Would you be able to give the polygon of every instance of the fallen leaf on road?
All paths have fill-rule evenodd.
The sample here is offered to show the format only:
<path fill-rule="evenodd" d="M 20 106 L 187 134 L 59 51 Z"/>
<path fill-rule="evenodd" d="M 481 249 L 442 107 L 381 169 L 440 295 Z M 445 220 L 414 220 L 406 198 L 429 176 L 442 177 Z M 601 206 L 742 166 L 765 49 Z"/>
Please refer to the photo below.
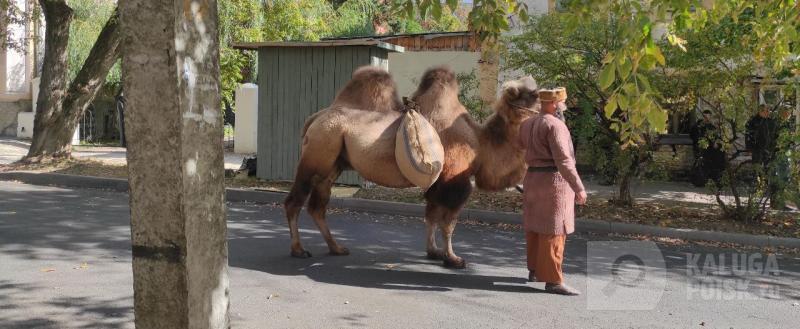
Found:
<path fill-rule="evenodd" d="M 56 271 L 55 269 L 51 268 L 43 268 L 39 270 L 42 272 L 52 272 Z"/>
<path fill-rule="evenodd" d="M 268 300 L 271 299 L 279 297 L 279 294 L 270 294 L 267 298 Z"/>
<path fill-rule="evenodd" d="M 82 263 L 81 265 L 73 268 L 74 269 L 79 270 L 84 269 L 88 269 L 89 267 L 87 263 Z"/>

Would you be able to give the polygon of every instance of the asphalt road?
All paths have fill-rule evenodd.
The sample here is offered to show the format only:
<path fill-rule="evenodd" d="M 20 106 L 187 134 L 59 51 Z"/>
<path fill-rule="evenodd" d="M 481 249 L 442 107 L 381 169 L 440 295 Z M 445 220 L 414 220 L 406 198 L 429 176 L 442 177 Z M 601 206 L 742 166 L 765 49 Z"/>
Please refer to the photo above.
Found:
<path fill-rule="evenodd" d="M 232 324 L 236 328 L 549 328 L 561 327 L 602 328 L 796 328 L 800 320 L 800 257 L 789 255 L 776 256 L 694 245 L 660 244 L 651 249 L 648 242 L 575 235 L 569 237 L 564 267 L 568 281 L 585 293 L 579 297 L 564 297 L 543 293 L 541 283 L 525 283 L 524 239 L 518 231 L 475 225 L 460 225 L 456 232 L 456 251 L 469 262 L 467 270 L 449 270 L 424 257 L 424 227 L 420 219 L 333 211 L 329 221 L 334 233 L 352 254 L 346 257 L 327 256 L 325 244 L 308 216 L 300 220 L 305 247 L 316 256 L 310 259 L 290 259 L 288 231 L 280 208 L 274 205 L 228 204 Z M 129 216 L 126 194 L 96 190 L 76 190 L 0 182 L 0 328 L 133 328 L 132 291 Z M 747 268 L 730 264 L 738 258 L 751 262 Z M 620 259 L 624 261 L 615 273 L 612 264 Z M 720 265 L 718 255 L 722 254 L 726 264 Z M 638 258 L 645 266 L 635 266 Z"/>

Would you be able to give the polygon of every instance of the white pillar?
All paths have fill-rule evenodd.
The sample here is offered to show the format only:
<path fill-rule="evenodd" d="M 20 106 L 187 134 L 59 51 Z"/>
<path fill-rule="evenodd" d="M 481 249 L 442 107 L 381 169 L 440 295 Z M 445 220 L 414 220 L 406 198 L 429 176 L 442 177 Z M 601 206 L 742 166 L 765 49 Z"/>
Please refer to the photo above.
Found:
<path fill-rule="evenodd" d="M 257 153 L 258 107 L 258 86 L 251 83 L 239 85 L 235 93 L 236 105 L 234 139 L 234 153 Z"/>

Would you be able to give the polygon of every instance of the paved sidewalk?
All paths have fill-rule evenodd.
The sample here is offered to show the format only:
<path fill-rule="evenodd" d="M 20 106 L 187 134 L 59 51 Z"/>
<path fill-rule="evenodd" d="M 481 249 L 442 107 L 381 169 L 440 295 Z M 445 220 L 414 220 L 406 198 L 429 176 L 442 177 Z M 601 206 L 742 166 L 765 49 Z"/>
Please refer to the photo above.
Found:
<path fill-rule="evenodd" d="M 90 159 L 116 165 L 122 165 L 126 164 L 126 148 L 118 147 L 75 146 L 73 147 L 72 157 L 84 159 Z M 26 154 L 31 142 L 25 140 L 13 139 L 0 137 L 0 164 L 4 164 L 11 163 L 20 159 Z M 243 158 L 247 155 L 225 152 L 225 169 L 238 169 L 241 165 Z"/>
<path fill-rule="evenodd" d="M 635 182 L 632 187 L 634 195 L 639 201 L 688 202 L 703 205 L 716 204 L 714 197 L 705 188 L 698 188 L 684 182 Z M 75 146 L 72 155 L 78 158 L 92 159 L 113 164 L 122 164 L 126 163 L 124 148 L 116 147 L 105 147 Z M 13 162 L 23 157 L 27 151 L 30 144 L 26 141 L 0 138 L 0 164 Z M 616 186 L 601 186 L 590 180 L 585 180 L 587 192 L 594 196 L 609 198 L 615 195 L 617 191 Z M 225 153 L 225 169 L 238 169 L 245 155 L 241 154 Z"/>

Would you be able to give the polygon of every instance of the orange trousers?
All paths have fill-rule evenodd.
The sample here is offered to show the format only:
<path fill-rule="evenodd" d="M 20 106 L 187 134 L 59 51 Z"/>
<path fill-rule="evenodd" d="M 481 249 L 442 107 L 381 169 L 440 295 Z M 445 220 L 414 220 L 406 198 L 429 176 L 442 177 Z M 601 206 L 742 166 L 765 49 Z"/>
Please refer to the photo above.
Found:
<path fill-rule="evenodd" d="M 526 232 L 527 252 L 527 266 L 530 271 L 534 271 L 538 282 L 542 282 L 559 284 L 563 282 L 562 264 L 566 235 L 555 235 L 543 234 L 532 232 Z"/>

